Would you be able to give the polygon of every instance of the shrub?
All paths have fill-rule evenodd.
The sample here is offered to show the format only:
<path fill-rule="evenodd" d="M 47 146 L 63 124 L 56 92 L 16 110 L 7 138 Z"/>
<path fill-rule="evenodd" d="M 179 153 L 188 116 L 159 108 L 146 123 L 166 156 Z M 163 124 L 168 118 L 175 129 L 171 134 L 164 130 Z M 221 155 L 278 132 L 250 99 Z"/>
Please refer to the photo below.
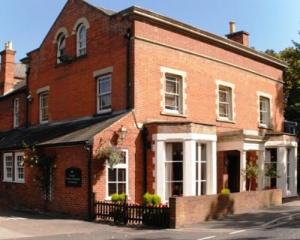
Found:
<path fill-rule="evenodd" d="M 226 188 L 223 188 L 221 192 L 221 195 L 229 195 L 230 193 L 230 189 Z"/>
<path fill-rule="evenodd" d="M 124 193 L 120 194 L 116 193 L 111 196 L 111 201 L 114 203 L 124 203 L 126 200 L 126 194 Z"/>
<path fill-rule="evenodd" d="M 143 198 L 144 202 L 144 205 L 149 206 L 157 206 L 161 204 L 161 200 L 160 196 L 159 196 L 156 194 L 151 194 L 147 192 L 148 193 L 144 194 Z"/>

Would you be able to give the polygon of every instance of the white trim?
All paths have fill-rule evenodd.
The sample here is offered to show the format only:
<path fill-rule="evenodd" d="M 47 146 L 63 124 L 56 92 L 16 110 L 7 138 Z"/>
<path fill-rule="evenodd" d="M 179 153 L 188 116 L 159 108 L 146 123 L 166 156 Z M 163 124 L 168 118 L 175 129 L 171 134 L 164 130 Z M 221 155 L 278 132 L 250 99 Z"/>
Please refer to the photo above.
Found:
<path fill-rule="evenodd" d="M 49 92 L 50 90 L 50 86 L 49 85 L 44 87 L 43 87 L 36 90 L 36 94 L 38 94 L 38 95 L 44 92 Z"/>
<path fill-rule="evenodd" d="M 76 56 L 78 57 L 83 56 L 87 54 L 87 29 L 85 25 L 84 24 L 80 24 L 76 32 Z M 85 31 L 85 35 L 83 39 L 80 39 L 80 33 L 83 29 Z M 81 40 L 85 40 L 83 41 L 81 42 L 83 42 L 83 46 L 80 46 Z"/>
<path fill-rule="evenodd" d="M 18 98 L 14 98 L 13 103 L 13 128 L 18 128 L 20 124 L 20 99 Z"/>
<path fill-rule="evenodd" d="M 18 167 L 17 160 L 18 162 L 18 157 L 21 156 L 24 158 L 24 153 L 22 152 L 16 152 L 14 155 L 14 169 L 15 181 L 13 182 L 20 183 L 25 183 L 25 167 L 23 162 L 23 164 L 24 178 L 22 179 L 21 180 L 18 176 Z"/>
<path fill-rule="evenodd" d="M 14 170 L 13 163 L 14 165 L 13 153 L 4 153 L 3 156 L 3 182 L 13 182 L 13 176 Z M 10 178 L 7 177 L 6 161 L 6 157 L 11 157 L 12 164 L 11 169 L 12 167 L 12 177 Z"/>
<path fill-rule="evenodd" d="M 129 171 L 129 165 L 130 167 L 129 160 L 129 150 L 124 148 L 119 148 L 118 150 L 122 152 L 125 152 L 126 162 L 126 164 L 119 164 L 114 167 L 115 168 L 121 168 L 126 169 L 126 194 L 129 200 L 129 175 L 128 177 Z M 106 174 L 106 181 L 105 185 L 106 185 L 105 195 L 105 199 L 107 200 L 111 200 L 111 198 L 108 193 L 109 193 L 108 188 L 109 181 L 108 180 L 108 171 L 109 167 L 107 163 L 105 168 Z"/>
<path fill-rule="evenodd" d="M 258 115 L 257 119 L 258 123 L 258 126 L 264 128 L 268 128 L 272 127 L 273 114 L 272 107 L 273 107 L 272 100 L 272 96 L 271 94 L 260 91 L 258 91 L 256 92 L 257 96 L 257 111 Z M 269 108 L 270 113 L 269 114 L 270 120 L 269 118 L 269 123 L 268 125 L 260 123 L 260 97 L 264 97 L 269 99 L 270 104 Z"/>
<path fill-rule="evenodd" d="M 45 92 L 41 92 L 39 95 L 39 116 L 40 124 L 43 124 L 48 123 L 49 119 L 49 115 L 47 120 L 43 120 L 42 117 L 43 119 L 42 114 L 42 109 L 41 100 L 43 96 L 47 95 L 47 115 L 48 113 L 49 114 L 49 93 L 48 91 L 43 91 Z"/>
<path fill-rule="evenodd" d="M 86 19 L 88 18 L 82 17 L 78 19 L 75 24 L 72 31 L 72 35 L 75 35 L 77 33 L 77 29 L 80 24 L 82 24 L 87 28 L 85 29 L 89 29 L 90 27 L 89 21 Z"/>
<path fill-rule="evenodd" d="M 53 42 L 53 44 L 56 44 L 58 39 L 58 36 L 62 33 L 63 33 L 66 39 L 67 37 L 68 39 L 69 35 L 68 31 L 66 27 L 62 27 L 58 29 L 55 35 Z"/>
<path fill-rule="evenodd" d="M 93 72 L 93 78 L 96 78 L 102 75 L 108 74 L 112 74 L 113 72 L 113 66 L 110 66 L 102 69 L 96 70 Z"/>
<path fill-rule="evenodd" d="M 236 108 L 235 97 L 236 99 L 235 92 L 235 84 L 226 81 L 220 80 L 216 80 L 216 112 L 217 120 L 219 121 L 223 121 L 233 123 L 235 123 L 236 118 L 236 114 L 235 110 Z M 223 117 L 219 116 L 219 87 L 222 86 L 227 87 L 231 89 L 231 118 Z"/>
<path fill-rule="evenodd" d="M 153 140 L 156 141 L 174 141 L 183 140 L 187 141 L 187 140 L 206 141 L 217 141 L 217 136 L 214 134 L 208 134 L 190 133 L 161 133 L 157 134 L 153 134 Z"/>
<path fill-rule="evenodd" d="M 283 140 L 285 141 L 266 141 L 265 143 L 265 147 L 297 147 L 298 145 L 297 141 L 287 141 Z"/>
<path fill-rule="evenodd" d="M 162 67 L 161 65 L 160 70 L 163 73 L 167 73 L 181 76 L 185 78 L 187 77 L 187 73 L 184 71 L 176 69 L 163 66 Z"/>

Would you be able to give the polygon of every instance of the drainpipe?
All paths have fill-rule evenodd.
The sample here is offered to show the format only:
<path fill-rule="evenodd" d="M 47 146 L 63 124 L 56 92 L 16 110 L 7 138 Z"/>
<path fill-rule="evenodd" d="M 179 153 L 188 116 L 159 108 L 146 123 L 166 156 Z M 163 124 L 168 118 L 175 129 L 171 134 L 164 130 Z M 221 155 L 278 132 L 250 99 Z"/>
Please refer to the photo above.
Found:
<path fill-rule="evenodd" d="M 127 64 L 126 69 L 127 87 L 126 92 L 127 101 L 127 105 L 126 107 L 127 109 L 131 109 L 132 108 L 131 103 L 131 88 L 132 84 L 131 79 L 131 39 L 132 35 L 131 30 L 132 29 L 128 28 L 126 33 L 124 36 L 125 39 L 127 39 L 127 49 L 126 60 Z"/>
<path fill-rule="evenodd" d="M 25 81 L 26 85 L 25 96 L 26 94 L 25 111 L 25 127 L 28 128 L 29 126 L 29 102 L 31 101 L 31 97 L 29 91 L 28 81 L 30 73 L 31 68 L 29 67 L 28 66 L 26 73 L 26 77 Z"/>
<path fill-rule="evenodd" d="M 143 185 L 144 193 L 148 192 L 147 191 L 147 158 L 148 142 L 148 130 L 145 126 L 142 130 L 142 135 L 143 151 L 143 174 L 144 178 L 143 181 Z"/>
<path fill-rule="evenodd" d="M 88 192 L 87 190 L 88 198 L 88 220 L 90 221 L 94 220 L 93 203 L 94 205 L 93 187 L 92 183 L 93 179 L 93 166 L 92 162 L 93 158 L 93 143 L 89 141 L 87 141 L 84 147 L 86 150 L 88 154 Z"/>

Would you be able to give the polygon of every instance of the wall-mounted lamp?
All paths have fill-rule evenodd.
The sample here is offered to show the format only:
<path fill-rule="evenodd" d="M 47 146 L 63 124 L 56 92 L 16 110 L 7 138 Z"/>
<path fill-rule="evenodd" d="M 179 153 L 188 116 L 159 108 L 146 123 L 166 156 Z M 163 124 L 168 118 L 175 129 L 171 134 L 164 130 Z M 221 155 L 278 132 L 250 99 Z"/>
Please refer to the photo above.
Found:
<path fill-rule="evenodd" d="M 126 137 L 127 133 L 127 131 L 126 127 L 122 126 L 118 131 L 118 135 L 120 140 L 121 140 L 122 143 Z"/>

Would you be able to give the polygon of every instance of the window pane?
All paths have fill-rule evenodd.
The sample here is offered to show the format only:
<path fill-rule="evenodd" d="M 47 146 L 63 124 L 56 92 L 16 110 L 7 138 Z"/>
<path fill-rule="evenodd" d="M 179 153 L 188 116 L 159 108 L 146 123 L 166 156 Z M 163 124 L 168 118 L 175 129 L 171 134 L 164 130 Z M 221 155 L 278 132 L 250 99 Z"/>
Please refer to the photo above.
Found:
<path fill-rule="evenodd" d="M 118 192 L 119 194 L 124 193 L 126 193 L 126 184 L 124 183 L 119 183 L 118 186 Z"/>
<path fill-rule="evenodd" d="M 126 164 L 126 152 L 122 152 L 121 155 L 122 157 L 120 161 L 120 164 Z"/>
<path fill-rule="evenodd" d="M 117 193 L 117 187 L 116 183 L 109 183 L 108 186 L 108 195 L 110 196 L 114 194 L 115 193 Z"/>
<path fill-rule="evenodd" d="M 115 176 L 117 176 L 116 173 L 116 171 L 118 170 L 109 168 L 108 171 L 109 175 L 108 173 L 109 177 L 109 181 L 117 181 L 117 177 Z"/>
<path fill-rule="evenodd" d="M 111 86 L 110 82 L 111 84 L 110 78 L 104 78 L 99 81 L 99 86 L 100 94 L 103 93 L 111 92 Z"/>
<path fill-rule="evenodd" d="M 111 96 L 109 93 L 108 95 L 104 95 L 100 97 L 101 109 L 103 109 L 110 108 L 111 106 Z"/>
<path fill-rule="evenodd" d="M 201 180 L 206 180 L 207 178 L 206 173 L 207 175 L 207 170 L 206 172 L 207 167 L 206 162 L 202 162 L 201 165 Z"/>
<path fill-rule="evenodd" d="M 126 169 L 120 169 L 119 167 L 118 172 L 118 182 L 126 182 Z"/>
<path fill-rule="evenodd" d="M 201 182 L 201 195 L 206 195 L 207 194 L 206 185 L 207 185 L 206 182 L 205 180 L 205 182 Z"/>
<path fill-rule="evenodd" d="M 167 79 L 166 84 L 166 92 L 171 93 L 178 93 L 177 88 L 177 80 L 174 81 L 174 80 L 171 81 Z"/>

